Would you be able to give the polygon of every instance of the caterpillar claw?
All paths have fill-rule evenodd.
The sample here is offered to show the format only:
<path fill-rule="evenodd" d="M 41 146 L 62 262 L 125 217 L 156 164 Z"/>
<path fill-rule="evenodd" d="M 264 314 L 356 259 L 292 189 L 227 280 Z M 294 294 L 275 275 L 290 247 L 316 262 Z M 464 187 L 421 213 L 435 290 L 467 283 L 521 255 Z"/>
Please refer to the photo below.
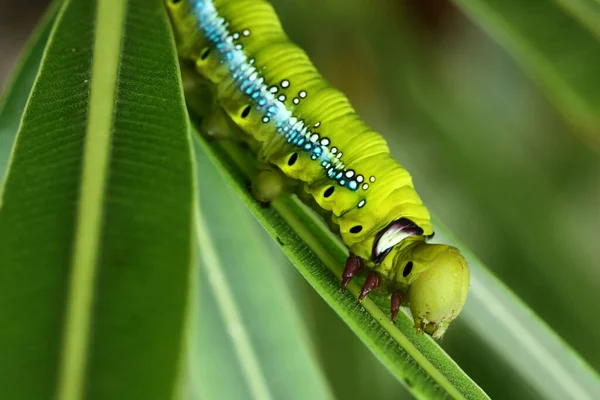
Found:
<path fill-rule="evenodd" d="M 362 288 L 359 296 L 358 299 L 359 302 L 363 300 L 374 288 L 378 287 L 381 281 L 379 277 L 376 273 L 373 273 L 369 274 Z"/>
<path fill-rule="evenodd" d="M 361 271 L 362 266 L 362 262 L 360 258 L 351 254 L 346 261 L 344 270 L 342 274 L 341 290 L 345 289 L 353 277 Z"/>
<path fill-rule="evenodd" d="M 391 322 L 395 322 L 397 315 L 399 311 L 402 299 L 402 295 L 398 293 L 393 293 L 391 297 Z"/>

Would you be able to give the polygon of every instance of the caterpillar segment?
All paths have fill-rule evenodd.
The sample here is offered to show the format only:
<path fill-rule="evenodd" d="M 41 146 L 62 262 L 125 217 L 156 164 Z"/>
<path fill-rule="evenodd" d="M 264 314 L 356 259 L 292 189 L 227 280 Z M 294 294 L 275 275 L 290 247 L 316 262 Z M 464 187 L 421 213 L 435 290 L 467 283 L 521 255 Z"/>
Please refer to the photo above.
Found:
<path fill-rule="evenodd" d="M 355 275 L 367 273 L 367 277 L 359 296 L 359 302 L 374 290 L 390 294 L 391 318 L 395 319 L 401 305 L 409 306 L 417 329 L 439 339 L 464 305 L 469 285 L 469 270 L 465 260 L 457 249 L 447 245 L 426 243 L 433 234 L 429 213 L 416 192 L 410 174 L 390 155 L 386 141 L 360 118 L 342 93 L 329 85 L 318 72 L 305 52 L 287 38 L 271 5 L 265 0 L 166 0 L 181 60 L 193 66 L 200 77 L 212 82 L 218 108 L 241 134 L 254 153 L 262 169 L 253 182 L 253 194 L 259 201 L 267 202 L 277 197 L 282 190 L 293 190 L 299 198 L 327 219 L 333 231 L 339 235 L 350 251 L 340 283 L 344 289 Z"/>

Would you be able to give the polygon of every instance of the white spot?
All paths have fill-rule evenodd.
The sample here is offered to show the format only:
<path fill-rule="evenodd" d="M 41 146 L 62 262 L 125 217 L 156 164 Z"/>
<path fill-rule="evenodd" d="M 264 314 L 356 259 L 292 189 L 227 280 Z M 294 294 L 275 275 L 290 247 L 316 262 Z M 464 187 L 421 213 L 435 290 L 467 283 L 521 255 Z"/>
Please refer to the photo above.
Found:
<path fill-rule="evenodd" d="M 314 127 L 317 128 L 321 125 L 321 122 L 316 122 L 318 123 L 314 124 Z"/>
<path fill-rule="evenodd" d="M 337 154 L 336 158 L 340 159 L 341 158 L 343 153 L 341 152 Z"/>
<path fill-rule="evenodd" d="M 242 31 L 242 35 L 247 37 L 247 35 L 248 37 L 251 33 L 249 29 L 245 29 Z"/>
<path fill-rule="evenodd" d="M 297 105 L 298 103 L 299 105 L 300 100 L 298 98 L 294 98 L 293 101 L 293 103 Z"/>
<path fill-rule="evenodd" d="M 358 208 L 362 208 L 366 203 L 366 200 L 361 200 L 358 204 Z"/>
<path fill-rule="evenodd" d="M 264 118 L 263 116 L 262 122 L 267 123 L 271 120 L 269 118 L 265 116 Z"/>
<path fill-rule="evenodd" d="M 275 93 L 277 93 L 278 89 L 278 87 L 274 85 L 275 86 L 271 86 L 269 90 L 270 92 L 274 94 Z"/>
<path fill-rule="evenodd" d="M 375 182 L 375 177 L 373 176 L 372 175 L 369 179 L 371 183 Z"/>
<path fill-rule="evenodd" d="M 280 95 L 279 95 L 278 99 L 280 102 L 284 102 L 286 100 L 286 96 L 282 94 Z"/>
<path fill-rule="evenodd" d="M 325 146 L 326 146 L 330 143 L 329 140 L 330 139 L 324 138 L 321 140 L 321 144 Z"/>
<path fill-rule="evenodd" d="M 290 84 L 289 80 L 286 79 L 281 82 L 281 87 L 283 88 L 287 88 L 291 85 Z"/>
<path fill-rule="evenodd" d="M 363 182 L 364 179 L 362 175 L 358 175 L 356 179 L 357 182 L 359 183 Z"/>
<path fill-rule="evenodd" d="M 306 98 L 307 96 L 307 92 L 303 90 L 299 92 L 299 97 L 302 98 Z"/>
<path fill-rule="evenodd" d="M 239 33 L 235 32 L 237 33 L 233 33 L 232 36 L 232 38 L 235 40 L 239 39 L 240 36 Z"/>
<path fill-rule="evenodd" d="M 366 184 L 363 184 L 362 188 L 364 189 L 362 190 L 367 190 L 369 188 L 369 184 L 368 183 L 364 183 Z"/>
<path fill-rule="evenodd" d="M 236 50 L 242 50 L 243 48 L 244 47 L 240 44 L 236 44 L 235 47 Z"/>
<path fill-rule="evenodd" d="M 338 149 L 335 147 L 334 146 L 331 150 L 331 153 L 335 154 L 336 152 L 337 154 Z"/>
<path fill-rule="evenodd" d="M 319 135 L 315 133 L 310 137 L 311 142 L 315 142 L 319 139 Z"/>
<path fill-rule="evenodd" d="M 354 175 L 354 171 L 352 170 L 348 170 L 346 173 L 346 177 L 349 178 L 350 178 Z"/>

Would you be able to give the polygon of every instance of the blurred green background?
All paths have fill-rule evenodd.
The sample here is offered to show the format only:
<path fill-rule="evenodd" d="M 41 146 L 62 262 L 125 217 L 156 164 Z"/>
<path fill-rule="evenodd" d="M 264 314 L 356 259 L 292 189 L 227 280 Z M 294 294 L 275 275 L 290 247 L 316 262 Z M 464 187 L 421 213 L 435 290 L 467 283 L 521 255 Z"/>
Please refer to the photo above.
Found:
<path fill-rule="evenodd" d="M 585 144 L 576 130 L 568 125 L 507 53 L 446 0 L 351 0 L 272 0 L 289 36 L 305 49 L 326 79 L 346 93 L 361 116 L 387 138 L 396 157 L 412 173 L 416 187 L 427 205 L 491 270 L 515 292 L 595 369 L 600 370 L 600 321 L 597 316 L 600 281 L 600 160 L 597 152 Z M 341 398 L 399 398 L 400 384 L 396 382 L 282 257 L 282 270 L 336 395 Z M 513 395 L 522 399 L 528 385 L 479 339 L 470 335 L 459 319 L 441 344 L 492 397 L 503 398 Z M 26 7 L 4 0 L 0 0 L 0 84 L 3 84 L 21 48 L 48 1 L 29 0 Z M 280 257 L 280 251 L 272 244 L 274 257 Z"/>

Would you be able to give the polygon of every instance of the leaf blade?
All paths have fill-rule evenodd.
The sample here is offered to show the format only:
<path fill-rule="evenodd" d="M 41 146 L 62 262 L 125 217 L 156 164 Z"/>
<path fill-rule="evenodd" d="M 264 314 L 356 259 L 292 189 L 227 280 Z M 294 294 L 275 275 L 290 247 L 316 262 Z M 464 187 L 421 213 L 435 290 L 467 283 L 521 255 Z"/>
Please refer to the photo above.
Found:
<path fill-rule="evenodd" d="M 259 207 L 246 189 L 245 174 L 251 174 L 254 166 L 248 155 L 234 145 L 226 144 L 209 146 L 200 141 L 212 160 L 222 169 L 227 172 L 227 178 L 271 236 L 281 238 L 284 242 L 283 250 L 300 272 L 318 292 L 334 309 L 369 348 L 404 385 L 418 398 L 441 398 L 448 395 L 458 398 L 487 398 L 484 392 L 458 368 L 429 337 L 417 335 L 409 318 L 404 314 L 399 315 L 398 324 L 403 333 L 410 341 L 402 340 L 407 346 L 409 353 L 391 336 L 387 329 L 394 329 L 387 316 L 369 299 L 363 301 L 364 308 L 356 303 L 355 299 L 348 291 L 340 292 L 338 280 L 332 271 L 340 272 L 346 257 L 341 245 L 333 239 L 330 234 L 319 228 L 315 228 L 314 216 L 302 210 L 302 206 L 285 196 L 273 203 L 274 207 L 266 209 Z M 307 238 L 296 230 L 316 232 L 318 239 L 313 240 L 323 249 L 316 251 L 306 244 Z M 293 215 L 295 219 L 300 215 L 302 226 L 285 219 Z M 415 341 L 422 348 L 427 348 L 426 352 L 414 352 Z M 359 289 L 356 283 L 350 285 L 350 291 L 356 294 Z M 439 365 L 443 365 L 445 374 L 440 372 Z"/>
<path fill-rule="evenodd" d="M 131 0 L 127 4 L 124 37 L 120 37 L 119 78 L 112 88 L 117 94 L 109 120 L 111 135 L 105 195 L 101 205 L 101 233 L 93 244 L 100 250 L 94 262 L 98 267 L 94 287 L 91 340 L 87 347 L 85 373 L 80 374 L 85 398 L 164 398 L 173 396 L 180 367 L 192 257 L 192 207 L 194 200 L 189 133 L 173 41 L 162 3 Z M 19 133 L 0 209 L 0 263 L 2 267 L 0 321 L 11 328 L 1 332 L 0 348 L 6 356 L 0 364 L 4 391 L 12 397 L 37 399 L 55 397 L 58 385 L 63 327 L 63 310 L 67 301 L 67 284 L 70 274 L 81 180 L 84 143 L 87 131 L 96 3 L 74 0 L 65 5 L 51 39 Z M 14 367 L 15 363 L 29 372 L 27 381 L 34 380 L 36 385 L 27 385 Z M 138 73 L 149 66 L 159 74 Z M 75 389 L 66 397 L 78 397 Z"/>
<path fill-rule="evenodd" d="M 195 341 L 199 354 L 206 355 L 195 361 L 193 369 L 204 374 L 192 376 L 198 382 L 200 398 L 244 397 L 248 391 L 256 398 L 315 399 L 331 399 L 333 396 L 302 326 L 279 273 L 281 257 L 274 257 L 260 236 L 257 224 L 201 149 L 195 145 L 202 221 L 199 228 L 203 242 L 210 241 L 212 245 L 200 245 L 201 268 L 200 292 L 208 292 L 210 298 L 200 305 L 197 314 L 199 333 Z M 231 381 L 232 373 L 245 383 L 236 388 Z M 202 320 L 220 326 L 202 327 Z"/>

